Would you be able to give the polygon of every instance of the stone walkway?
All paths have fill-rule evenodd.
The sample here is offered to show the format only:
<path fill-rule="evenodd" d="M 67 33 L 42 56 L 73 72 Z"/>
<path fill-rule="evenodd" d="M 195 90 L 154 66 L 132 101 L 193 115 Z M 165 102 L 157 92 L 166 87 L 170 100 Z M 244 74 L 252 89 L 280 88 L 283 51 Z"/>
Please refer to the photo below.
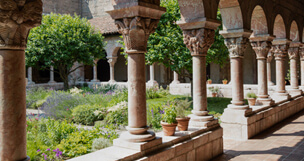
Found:
<path fill-rule="evenodd" d="M 224 161 L 228 160 L 235 161 L 273 161 L 277 160 L 288 161 L 304 161 L 304 110 L 295 116 L 284 121 L 280 123 L 274 127 L 251 139 L 247 141 L 240 141 L 224 140 L 224 154 L 213 160 L 215 161 Z"/>

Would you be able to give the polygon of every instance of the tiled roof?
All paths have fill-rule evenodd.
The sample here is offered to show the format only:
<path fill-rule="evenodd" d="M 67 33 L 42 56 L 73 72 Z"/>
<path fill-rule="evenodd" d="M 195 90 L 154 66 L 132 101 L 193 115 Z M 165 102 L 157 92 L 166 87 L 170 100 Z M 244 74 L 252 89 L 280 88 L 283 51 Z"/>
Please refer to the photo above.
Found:
<path fill-rule="evenodd" d="M 113 19 L 109 16 L 106 16 L 102 17 L 97 17 L 89 20 L 90 23 L 95 26 L 95 28 L 100 30 L 102 34 L 109 34 L 118 33 L 118 30 L 115 24 Z"/>

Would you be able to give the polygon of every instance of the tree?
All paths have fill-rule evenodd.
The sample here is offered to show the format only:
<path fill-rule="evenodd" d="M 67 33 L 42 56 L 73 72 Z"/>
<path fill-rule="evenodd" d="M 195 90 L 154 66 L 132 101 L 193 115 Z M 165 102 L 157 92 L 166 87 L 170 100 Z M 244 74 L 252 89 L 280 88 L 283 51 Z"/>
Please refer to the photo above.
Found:
<path fill-rule="evenodd" d="M 175 23 L 181 18 L 179 6 L 177 0 L 162 0 L 161 5 L 167 9 L 167 12 L 162 15 L 160 22 L 155 32 L 149 37 L 148 44 L 148 51 L 146 54 L 146 60 L 149 65 L 155 62 L 160 63 L 174 71 L 175 71 L 181 75 L 181 71 L 185 70 L 188 72 L 182 75 L 191 79 L 192 79 L 192 57 L 189 51 L 183 42 L 183 34 L 181 28 Z M 215 42 L 208 51 L 207 58 L 207 65 L 212 62 L 218 64 L 222 66 L 226 63 L 229 55 L 228 51 L 224 43 L 224 38 L 219 34 L 219 30 L 223 27 L 221 25 L 216 31 L 215 38 Z M 220 12 L 218 12 L 217 19 L 221 21 L 221 17 Z"/>
<path fill-rule="evenodd" d="M 69 88 L 69 83 L 68 76 L 77 69 L 85 65 L 93 65 L 95 59 L 99 59 L 104 58 L 105 53 L 104 48 L 105 45 L 104 38 L 100 32 L 95 30 L 86 19 L 81 18 L 76 15 L 72 16 L 68 15 L 51 14 L 43 16 L 42 25 L 36 28 L 32 29 L 29 35 L 28 40 L 28 46 L 26 52 L 26 62 L 27 66 L 38 67 L 38 62 L 41 62 L 42 66 L 39 67 L 42 69 L 49 69 L 50 71 L 50 66 L 54 66 L 55 72 L 59 73 L 59 74 L 64 83 L 64 88 L 65 90 Z M 80 65 L 75 67 L 72 66 L 77 62 L 84 65 Z"/>

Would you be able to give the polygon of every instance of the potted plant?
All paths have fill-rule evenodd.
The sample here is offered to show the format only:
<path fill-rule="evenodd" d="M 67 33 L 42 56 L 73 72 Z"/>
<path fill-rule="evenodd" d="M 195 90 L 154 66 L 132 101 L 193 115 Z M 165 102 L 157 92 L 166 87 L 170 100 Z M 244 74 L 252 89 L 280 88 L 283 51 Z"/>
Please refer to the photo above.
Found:
<path fill-rule="evenodd" d="M 227 78 L 226 80 L 225 78 L 222 82 L 223 84 L 227 84 L 228 82 Z"/>
<path fill-rule="evenodd" d="M 170 105 L 166 107 L 165 108 L 165 113 L 162 115 L 162 119 L 161 124 L 163 129 L 164 135 L 165 136 L 173 136 L 175 132 L 177 124 L 176 117 L 176 111 L 174 107 L 175 106 Z"/>
<path fill-rule="evenodd" d="M 185 100 L 178 100 L 174 101 L 174 103 L 176 111 L 176 117 L 177 115 L 176 119 L 178 123 L 177 126 L 179 131 L 187 131 L 188 129 L 188 128 L 190 117 L 187 117 L 185 111 L 186 113 L 186 109 L 187 109 L 191 106 L 192 102 L 193 101 L 189 101 L 188 98 Z"/>
<path fill-rule="evenodd" d="M 207 84 L 212 84 L 212 80 L 210 78 L 207 80 Z"/>
<path fill-rule="evenodd" d="M 254 106 L 256 103 L 256 99 L 257 97 L 255 93 L 251 92 L 250 92 L 246 94 L 248 95 L 247 96 L 248 102 L 250 106 Z"/>
<path fill-rule="evenodd" d="M 212 93 L 212 97 L 216 97 L 219 92 L 219 88 L 217 87 L 210 87 L 208 88 L 211 93 Z"/>

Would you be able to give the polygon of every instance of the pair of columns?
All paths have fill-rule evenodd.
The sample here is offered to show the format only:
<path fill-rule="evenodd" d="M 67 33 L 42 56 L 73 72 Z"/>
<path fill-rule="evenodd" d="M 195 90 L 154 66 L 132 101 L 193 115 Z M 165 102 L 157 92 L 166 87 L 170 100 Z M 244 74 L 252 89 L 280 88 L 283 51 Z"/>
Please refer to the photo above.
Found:
<path fill-rule="evenodd" d="M 28 85 L 34 85 L 35 83 L 32 79 L 32 67 L 28 67 Z M 54 68 L 52 65 L 50 68 L 50 81 L 47 83 L 52 84 L 56 83 L 55 79 L 54 81 Z"/>
<path fill-rule="evenodd" d="M 115 64 L 117 61 L 117 57 L 110 57 L 109 56 L 108 61 L 110 68 L 110 78 L 109 83 L 113 83 L 117 82 L 115 80 L 115 75 L 114 68 Z M 93 74 L 93 80 L 90 81 L 92 82 L 100 82 L 100 80 L 98 80 L 97 73 L 97 65 L 98 59 L 96 59 L 95 61 L 94 59 Z"/>

